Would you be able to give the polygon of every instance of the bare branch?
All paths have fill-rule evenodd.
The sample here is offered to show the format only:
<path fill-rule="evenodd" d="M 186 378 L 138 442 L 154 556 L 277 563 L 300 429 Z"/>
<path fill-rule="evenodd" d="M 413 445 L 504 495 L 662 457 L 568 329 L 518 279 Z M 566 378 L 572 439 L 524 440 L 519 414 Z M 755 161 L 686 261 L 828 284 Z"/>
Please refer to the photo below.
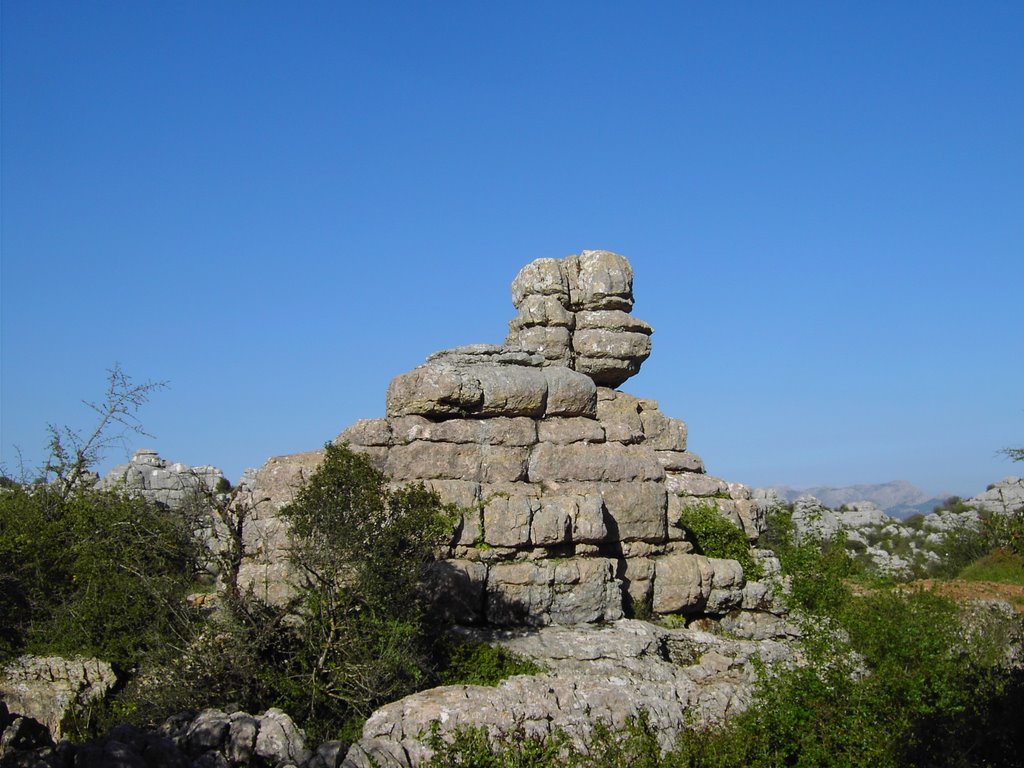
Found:
<path fill-rule="evenodd" d="M 81 481 L 90 468 L 100 462 L 108 449 L 115 445 L 126 445 L 128 433 L 153 437 L 146 433 L 136 415 L 139 408 L 146 403 L 153 392 L 166 388 L 167 383 L 163 381 L 147 381 L 136 385 L 117 363 L 108 371 L 107 384 L 104 399 L 98 403 L 83 400 L 84 404 L 98 415 L 98 420 L 88 437 L 83 437 L 82 433 L 69 427 L 48 426 L 50 454 L 42 471 L 43 478 L 49 481 L 51 474 L 65 496 Z"/>

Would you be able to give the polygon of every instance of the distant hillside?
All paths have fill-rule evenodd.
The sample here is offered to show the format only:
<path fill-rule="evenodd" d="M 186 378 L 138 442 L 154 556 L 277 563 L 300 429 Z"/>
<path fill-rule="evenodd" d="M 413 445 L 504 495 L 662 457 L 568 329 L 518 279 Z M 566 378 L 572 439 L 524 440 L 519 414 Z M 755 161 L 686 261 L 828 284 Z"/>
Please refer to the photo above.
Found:
<path fill-rule="evenodd" d="M 919 512 L 928 512 L 943 502 L 948 495 L 934 497 L 907 481 L 897 480 L 880 484 L 864 484 L 841 487 L 821 486 L 799 489 L 788 486 L 773 486 L 769 487 L 781 498 L 791 502 L 802 496 L 810 495 L 819 499 L 825 506 L 833 508 L 859 501 L 870 501 L 893 517 L 904 518 Z"/>

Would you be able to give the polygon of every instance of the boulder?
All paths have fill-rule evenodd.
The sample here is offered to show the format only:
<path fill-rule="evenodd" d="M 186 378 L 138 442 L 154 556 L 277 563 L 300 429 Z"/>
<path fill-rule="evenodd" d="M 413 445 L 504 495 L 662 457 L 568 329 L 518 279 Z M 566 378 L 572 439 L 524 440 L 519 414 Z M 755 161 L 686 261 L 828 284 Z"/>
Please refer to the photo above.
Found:
<path fill-rule="evenodd" d="M 386 755 L 385 765 L 418 766 L 431 756 L 421 737 L 436 723 L 442 738 L 466 726 L 483 727 L 492 739 L 516 735 L 544 737 L 559 729 L 581 746 L 600 722 L 618 728 L 644 711 L 663 748 L 669 748 L 683 728 L 718 723 L 748 707 L 758 675 L 751 661 L 756 658 L 769 667 L 792 660 L 790 647 L 772 639 L 736 640 L 693 629 L 670 630 L 640 621 L 622 620 L 603 625 L 549 626 L 527 632 L 498 632 L 491 630 L 462 630 L 466 639 L 491 643 L 538 664 L 545 672 L 508 678 L 494 687 L 458 685 L 430 689 L 380 708 L 365 722 L 362 739 L 351 748 L 342 765 L 350 768 L 369 765 L 368 756 Z"/>
<path fill-rule="evenodd" d="M 45 657 L 27 655 L 15 659 L 0 671 L 0 694 L 10 710 L 39 722 L 58 740 L 76 715 L 80 714 L 91 702 L 101 699 L 116 682 L 116 677 L 110 665 L 98 659 L 85 657 L 65 658 L 53 656 Z"/>

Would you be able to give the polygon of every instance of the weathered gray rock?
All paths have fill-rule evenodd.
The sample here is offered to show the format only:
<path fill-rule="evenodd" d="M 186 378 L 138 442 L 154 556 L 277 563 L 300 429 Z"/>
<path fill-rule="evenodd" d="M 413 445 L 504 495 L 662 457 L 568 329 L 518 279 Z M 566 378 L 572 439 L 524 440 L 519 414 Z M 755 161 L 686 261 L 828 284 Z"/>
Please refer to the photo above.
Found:
<path fill-rule="evenodd" d="M 438 598 L 437 615 L 462 622 L 533 626 L 614 620 L 653 600 L 656 612 L 725 612 L 763 603 L 764 590 L 747 589 L 739 565 L 718 567 L 719 578 L 698 587 L 699 600 L 681 600 L 676 570 L 656 562 L 692 552 L 694 547 L 677 523 L 685 504 L 709 504 L 755 541 L 763 528 L 765 507 L 744 487 L 707 475 L 701 458 L 688 450 L 686 424 L 663 414 L 655 403 L 613 389 L 636 371 L 650 352 L 651 327 L 631 315 L 633 273 L 627 259 L 606 251 L 586 251 L 578 256 L 534 261 L 522 269 L 511 285 L 516 311 L 505 345 L 468 345 L 432 354 L 423 365 L 394 378 L 387 391 L 385 418 L 359 421 L 337 437 L 397 483 L 422 482 L 462 510 L 445 565 L 438 565 L 432 577 Z M 273 459 L 256 476 L 251 499 L 263 505 L 248 522 L 243 586 L 252 585 L 262 594 L 288 595 L 277 581 L 288 576 L 286 532 L 274 516 L 320 459 L 317 453 Z"/>
<path fill-rule="evenodd" d="M 55 745 L 46 727 L 21 715 L 9 713 L 5 704 L 0 701 L 0 764 L 7 766 L 36 766 L 48 768 L 193 768 L 232 768 L 236 766 L 264 766 L 268 768 L 335 768 L 342 760 L 342 743 L 329 741 L 313 752 L 304 747 L 304 733 L 281 710 L 271 709 L 259 716 L 208 708 L 195 715 L 184 713 L 170 718 L 155 731 L 145 730 L 126 724 L 118 725 L 100 739 L 79 744 L 63 741 Z"/>
<path fill-rule="evenodd" d="M 305 748 L 305 734 L 294 723 L 288 715 L 279 709 L 271 708 L 258 718 L 259 728 L 255 742 L 255 755 L 275 765 L 286 764 L 300 765 L 310 758 L 310 754 Z"/>
<path fill-rule="evenodd" d="M 0 699 L 0 765 L 32 765 L 38 758 L 38 764 L 46 765 L 45 758 L 52 754 L 54 742 L 48 728 L 33 718 L 9 711 L 6 702 Z"/>
<path fill-rule="evenodd" d="M 636 373 L 651 353 L 650 337 L 653 330 L 643 321 L 628 314 L 633 304 L 632 288 L 633 276 L 631 267 L 624 257 L 605 251 L 585 251 L 578 256 L 570 256 L 563 259 L 540 259 L 524 267 L 512 283 L 513 303 L 520 312 L 510 323 L 506 347 L 538 355 L 546 365 L 560 365 L 584 373 L 599 385 L 616 387 Z"/>
<path fill-rule="evenodd" d="M 477 686 L 446 686 L 415 694 L 378 710 L 366 722 L 362 740 L 352 747 L 343 765 L 350 767 L 368 765 L 365 755 L 386 754 L 389 765 L 417 766 L 431 754 L 419 738 L 436 722 L 443 737 L 465 726 L 483 726 L 492 738 L 515 733 L 542 737 L 560 729 L 580 744 L 588 738 L 599 721 L 618 728 L 645 711 L 664 748 L 669 748 L 683 727 L 719 722 L 749 706 L 756 674 L 750 660 L 758 658 L 769 666 L 790 660 L 791 652 L 785 644 L 768 639 L 757 641 L 728 640 L 710 633 L 686 629 L 668 630 L 643 622 L 625 620 L 602 626 L 547 627 L 527 633 L 467 632 L 470 639 L 488 641 L 539 664 L 548 671 L 537 675 L 512 677 L 492 688 Z"/>
<path fill-rule="evenodd" d="M 100 488 L 124 487 L 129 493 L 140 495 L 150 501 L 175 510 L 181 509 L 194 501 L 198 493 L 216 493 L 226 480 L 221 469 L 211 466 L 200 466 L 192 467 L 179 463 L 172 463 L 160 457 L 156 450 L 138 449 L 128 463 L 115 466 L 99 483 Z"/>
<path fill-rule="evenodd" d="M 538 367 L 531 367 L 497 357 L 493 362 L 467 362 L 445 358 L 428 362 L 410 372 L 396 377 L 389 386 L 387 397 L 387 412 L 389 417 L 416 415 L 436 419 L 460 417 L 480 418 L 493 417 L 525 417 L 593 415 L 596 393 L 594 382 L 582 374 L 563 367 L 550 372 Z M 535 357 L 532 362 L 539 364 L 541 358 Z"/>
<path fill-rule="evenodd" d="M 102 698 L 116 682 L 116 676 L 108 663 L 95 658 L 77 657 L 69 659 L 54 656 L 46 657 L 27 655 L 10 662 L 0 673 L 0 695 L 7 704 L 9 710 L 38 721 L 57 739 L 61 738 L 68 721 L 92 702 Z"/>
<path fill-rule="evenodd" d="M 985 491 L 969 499 L 967 503 L 979 509 L 998 514 L 1008 514 L 1024 508 L 1024 478 L 1010 476 L 994 484 Z"/>
<path fill-rule="evenodd" d="M 569 624 L 616 620 L 622 617 L 621 587 L 615 577 L 614 561 L 603 558 L 575 558 L 561 561 L 534 561 L 495 564 L 489 571 L 486 601 L 487 618 L 492 624 L 518 626 L 524 625 Z"/>

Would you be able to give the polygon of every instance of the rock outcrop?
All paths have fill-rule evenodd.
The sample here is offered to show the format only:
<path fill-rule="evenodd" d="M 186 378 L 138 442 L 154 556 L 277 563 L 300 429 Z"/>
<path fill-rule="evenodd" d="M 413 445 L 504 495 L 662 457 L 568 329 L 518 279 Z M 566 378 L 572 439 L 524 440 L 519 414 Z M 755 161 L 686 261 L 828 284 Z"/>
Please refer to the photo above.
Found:
<path fill-rule="evenodd" d="M 84 743 L 56 742 L 45 726 L 0 702 L 0 766 L 31 766 L 35 768 L 106 768 L 113 766 L 139 768 L 203 768 L 237 766 L 262 766 L 266 768 L 337 768 L 344 756 L 344 745 L 339 742 L 326 742 L 314 750 L 306 747 L 305 735 L 282 710 L 272 708 L 260 715 L 251 715 L 245 712 L 208 709 L 198 713 L 183 713 L 170 718 L 153 731 L 125 724 L 117 726 L 101 739 Z"/>
<path fill-rule="evenodd" d="M 992 485 L 985 491 L 973 497 L 966 502 L 968 504 L 982 510 L 997 514 L 1010 514 L 1024 508 L 1024 478 L 1010 476 Z"/>
<path fill-rule="evenodd" d="M 193 501 L 197 493 L 215 493 L 222 489 L 226 481 L 221 469 L 211 466 L 199 466 L 193 467 L 180 463 L 172 463 L 160 457 L 157 451 L 150 449 L 136 450 L 128 463 L 115 466 L 100 482 L 99 487 L 104 488 L 123 487 L 130 493 L 135 494 L 166 508 L 178 510 Z"/>
<path fill-rule="evenodd" d="M 396 483 L 422 482 L 464 511 L 448 556 L 434 571 L 449 621 L 503 625 L 577 624 L 651 613 L 724 614 L 735 610 L 772 608 L 771 591 L 749 583 L 738 563 L 703 556 L 678 521 L 687 507 L 712 506 L 756 541 L 763 525 L 764 508 L 745 487 L 708 475 L 699 456 L 687 449 L 687 425 L 662 413 L 655 402 L 614 389 L 637 372 L 650 353 L 651 327 L 631 315 L 633 272 L 626 258 L 606 251 L 588 251 L 561 259 L 540 259 L 525 266 L 511 285 L 516 310 L 505 345 L 468 345 L 434 354 L 422 365 L 393 379 L 387 391 L 385 417 L 360 421 L 342 432 L 336 440 L 361 453 Z M 255 476 L 250 540 L 260 553 L 243 568 L 243 578 L 271 593 L 287 582 L 288 565 L 283 556 L 287 533 L 275 514 L 320 461 L 320 451 L 270 460 Z"/>
<path fill-rule="evenodd" d="M 495 687 L 457 685 L 440 687 L 415 694 L 377 710 L 365 724 L 364 737 L 349 752 L 343 766 L 355 768 L 373 764 L 396 766 L 419 765 L 430 753 L 420 738 L 436 723 L 442 737 L 466 726 L 484 727 L 493 739 L 520 733 L 541 738 L 560 730 L 582 746 L 599 722 L 618 729 L 645 712 L 664 749 L 670 748 L 683 728 L 717 723 L 748 707 L 757 675 L 750 659 L 757 658 L 767 665 L 789 662 L 793 657 L 789 646 L 774 640 L 738 640 L 691 629 L 668 629 L 645 622 L 624 620 L 609 624 L 583 627 L 547 627 L 530 631 L 463 631 L 469 640 L 486 641 L 540 664 L 547 672 L 508 678 Z"/>
<path fill-rule="evenodd" d="M 1010 476 L 992 485 L 984 492 L 964 501 L 958 499 L 951 509 L 936 508 L 927 514 L 915 514 L 902 521 L 888 515 L 871 502 L 863 501 L 846 504 L 836 509 L 827 506 L 814 496 L 801 496 L 792 503 L 792 520 L 799 538 L 828 539 L 842 533 L 847 549 L 873 569 L 884 575 L 900 578 L 927 575 L 941 565 L 951 541 L 958 537 L 969 536 L 982 529 L 982 515 L 1017 515 L 1024 507 L 1024 479 Z M 753 490 L 754 497 L 768 504 L 781 503 L 774 488 Z"/>
<path fill-rule="evenodd" d="M 116 677 L 110 664 L 95 658 L 78 657 L 69 659 L 60 657 L 44 657 L 27 655 L 15 659 L 0 671 L 0 697 L 11 710 L 41 723 L 55 738 L 60 738 L 75 717 L 80 715 L 91 702 L 101 699 L 116 682 Z"/>

